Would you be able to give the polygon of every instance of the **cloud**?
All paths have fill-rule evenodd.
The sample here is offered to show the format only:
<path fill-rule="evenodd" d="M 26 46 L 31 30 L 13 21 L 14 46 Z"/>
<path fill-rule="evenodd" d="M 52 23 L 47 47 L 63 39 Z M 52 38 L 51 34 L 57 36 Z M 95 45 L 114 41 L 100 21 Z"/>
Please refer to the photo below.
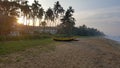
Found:
<path fill-rule="evenodd" d="M 94 20 L 94 21 L 98 22 L 102 20 L 104 21 L 102 22 L 107 21 L 119 21 L 120 23 L 120 18 L 119 20 L 120 16 L 120 12 L 118 11 L 120 11 L 120 7 L 109 7 L 111 8 L 106 8 L 91 10 L 85 10 L 77 12 L 76 13 L 74 16 L 77 17 L 75 18 L 82 21 L 86 21 L 85 20 L 89 22 Z"/>
<path fill-rule="evenodd" d="M 102 8 L 97 9 L 93 10 L 83 10 L 75 13 L 75 15 L 74 15 L 77 21 L 76 22 L 76 26 L 82 25 L 85 24 L 90 27 L 93 27 L 98 29 L 106 33 L 106 34 L 115 35 L 120 35 L 120 32 L 116 29 L 120 29 L 119 24 L 120 26 L 120 7 L 115 6 L 117 7 Z"/>

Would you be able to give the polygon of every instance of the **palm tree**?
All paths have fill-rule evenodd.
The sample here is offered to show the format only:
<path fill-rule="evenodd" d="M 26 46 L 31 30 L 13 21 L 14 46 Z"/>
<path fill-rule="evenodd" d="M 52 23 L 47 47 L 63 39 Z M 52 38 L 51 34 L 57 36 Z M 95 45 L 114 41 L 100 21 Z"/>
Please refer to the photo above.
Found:
<path fill-rule="evenodd" d="M 51 8 L 47 8 L 49 9 L 47 10 L 45 16 L 45 20 L 50 21 L 54 21 L 54 14 L 52 9 Z"/>
<path fill-rule="evenodd" d="M 12 2 L 8 1 L 4 0 L 6 1 L 0 1 L 0 32 L 2 35 L 6 35 L 10 33 L 11 32 L 13 27 L 16 22 L 16 17 L 18 16 L 18 12 L 16 11 L 20 8 L 18 8 L 18 4 L 16 2 Z"/>
<path fill-rule="evenodd" d="M 41 8 L 41 4 L 39 4 L 39 2 L 35 0 L 34 1 L 34 3 L 32 5 L 32 11 L 33 23 L 33 27 L 34 27 L 36 22 L 39 11 L 40 6 Z"/>
<path fill-rule="evenodd" d="M 12 15 L 13 16 L 17 16 L 18 12 L 17 14 L 18 6 L 19 5 L 15 2 L 3 1 L 1 1 L 0 4 L 0 10 L 2 14 L 10 16 Z"/>
<path fill-rule="evenodd" d="M 69 35 L 71 35 L 71 32 L 74 27 L 75 23 L 75 18 L 72 17 L 74 12 L 74 8 L 73 10 L 72 7 L 68 7 L 70 8 L 68 9 L 67 10 L 64 17 L 61 19 L 62 23 L 62 28 L 66 31 L 62 31 L 65 33 Z"/>
<path fill-rule="evenodd" d="M 61 16 L 63 16 L 65 10 L 63 8 L 60 4 L 58 0 L 57 2 L 55 2 L 53 10 L 54 10 L 55 19 L 57 23 L 58 23 Z M 56 27 L 56 22 L 55 25 Z"/>
<path fill-rule="evenodd" d="M 51 25 L 54 20 L 54 14 L 52 9 L 51 8 L 47 8 L 49 9 L 47 10 L 45 16 L 45 20 L 48 22 L 46 23 L 50 23 L 48 25 L 51 29 Z"/>
<path fill-rule="evenodd" d="M 44 13 L 45 13 L 43 8 L 40 8 L 37 16 L 39 20 L 39 27 L 41 23 L 41 21 L 43 18 Z"/>
<path fill-rule="evenodd" d="M 22 2 L 21 9 L 22 13 L 23 11 L 24 21 L 26 22 L 24 22 L 26 25 L 26 27 L 28 23 L 27 22 L 28 17 L 30 16 L 31 12 L 30 6 L 28 5 L 28 1 L 24 1 L 26 2 Z"/>
<path fill-rule="evenodd" d="M 67 24 L 65 25 L 69 24 L 73 24 L 74 26 L 75 22 L 74 24 L 75 20 L 73 17 L 72 18 L 74 11 L 74 9 L 72 9 L 71 5 L 68 10 L 67 8 L 66 14 L 65 12 L 65 16 L 60 20 L 64 23 L 62 24 Z"/>
<path fill-rule="evenodd" d="M 28 6 L 28 1 L 25 1 L 20 4 L 21 13 L 21 17 L 22 15 L 24 19 L 24 23 L 26 26 L 25 25 L 26 30 L 25 28 L 26 31 L 24 31 L 28 33 L 29 31 L 29 23 L 30 23 L 29 19 L 31 15 L 31 8 L 29 4 Z"/>

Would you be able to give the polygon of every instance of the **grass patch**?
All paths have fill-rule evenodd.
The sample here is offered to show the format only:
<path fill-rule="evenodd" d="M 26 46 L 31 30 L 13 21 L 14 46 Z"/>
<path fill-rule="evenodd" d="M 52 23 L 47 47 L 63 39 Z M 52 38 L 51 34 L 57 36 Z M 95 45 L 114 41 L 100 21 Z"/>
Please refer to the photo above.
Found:
<path fill-rule="evenodd" d="M 49 38 L 45 38 L 47 39 L 43 39 L 29 40 L 15 41 L 14 41 L 0 42 L 0 55 L 4 55 L 9 54 L 14 52 L 23 51 L 27 48 L 31 48 L 37 46 L 45 47 L 49 49 L 50 48 L 54 48 L 54 46 L 53 46 L 56 42 Z"/>

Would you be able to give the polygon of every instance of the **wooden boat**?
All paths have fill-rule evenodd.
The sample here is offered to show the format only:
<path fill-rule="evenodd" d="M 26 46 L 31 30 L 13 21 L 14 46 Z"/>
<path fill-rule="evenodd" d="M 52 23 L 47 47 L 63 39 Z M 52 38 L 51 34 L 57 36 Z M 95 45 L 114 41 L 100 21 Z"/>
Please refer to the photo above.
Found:
<path fill-rule="evenodd" d="M 53 38 L 53 40 L 58 41 L 73 41 L 75 39 L 73 38 Z"/>

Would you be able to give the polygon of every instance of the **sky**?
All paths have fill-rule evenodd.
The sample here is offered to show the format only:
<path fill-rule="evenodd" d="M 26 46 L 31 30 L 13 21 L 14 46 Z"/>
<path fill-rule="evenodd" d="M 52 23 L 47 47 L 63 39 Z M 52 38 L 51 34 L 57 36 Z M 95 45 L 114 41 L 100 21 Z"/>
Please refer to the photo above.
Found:
<path fill-rule="evenodd" d="M 119 31 L 120 27 L 120 0 L 38 0 L 42 5 L 45 10 L 50 7 L 54 7 L 53 6 L 56 1 L 60 1 L 60 4 L 65 8 L 63 9 L 67 9 L 70 5 L 71 6 L 75 9 L 74 17 L 76 18 L 76 26 L 80 26 L 84 24 L 88 26 L 89 27 L 97 28 L 99 30 L 103 32 L 107 35 L 116 36 L 120 36 L 120 29 Z M 30 4 L 31 3 L 35 0 L 29 0 Z"/>

